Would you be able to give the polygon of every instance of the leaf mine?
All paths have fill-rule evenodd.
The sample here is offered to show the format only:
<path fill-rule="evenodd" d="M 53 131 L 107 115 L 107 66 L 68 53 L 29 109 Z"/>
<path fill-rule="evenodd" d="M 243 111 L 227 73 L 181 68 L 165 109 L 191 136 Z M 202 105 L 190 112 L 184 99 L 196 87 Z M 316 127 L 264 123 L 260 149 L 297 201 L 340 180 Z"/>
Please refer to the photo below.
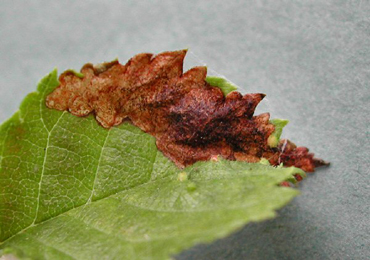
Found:
<path fill-rule="evenodd" d="M 145 132 L 155 137 L 158 149 L 174 162 L 178 167 L 183 168 L 198 161 L 207 161 L 222 155 L 224 159 L 252 162 L 257 162 L 266 157 L 273 166 L 282 163 L 286 166 L 295 166 L 309 172 L 314 171 L 315 167 L 327 164 L 323 160 L 317 159 L 304 147 L 296 147 L 292 142 L 283 140 L 279 141 L 274 134 L 275 126 L 271 121 L 269 113 L 254 115 L 255 108 L 264 97 L 263 93 L 242 94 L 236 91 L 232 91 L 225 96 L 221 89 L 208 83 L 206 79 L 207 73 L 207 67 L 194 67 L 183 74 L 183 63 L 187 50 L 172 51 L 155 55 L 148 53 L 137 54 L 124 65 L 116 61 L 97 65 L 87 64 L 80 70 L 82 75 L 69 71 L 64 72 L 59 78 L 60 84 L 46 99 L 46 106 L 59 110 L 67 110 L 74 115 L 83 117 L 93 112 L 97 121 L 105 128 L 116 126 L 127 120 Z"/>

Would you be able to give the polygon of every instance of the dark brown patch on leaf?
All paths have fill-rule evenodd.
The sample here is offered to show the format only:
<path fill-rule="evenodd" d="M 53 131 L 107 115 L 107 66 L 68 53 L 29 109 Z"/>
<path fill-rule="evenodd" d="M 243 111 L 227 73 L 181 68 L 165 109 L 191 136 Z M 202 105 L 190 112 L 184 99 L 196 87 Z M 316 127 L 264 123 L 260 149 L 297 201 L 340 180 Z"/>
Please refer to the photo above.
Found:
<path fill-rule="evenodd" d="M 179 167 L 184 167 L 192 164 L 200 160 L 211 160 L 221 156 L 227 159 L 253 162 L 257 162 L 262 158 L 268 158 L 273 165 L 283 163 L 288 166 L 293 165 L 312 172 L 319 161 L 313 158 L 313 154 L 309 154 L 307 148 L 301 147 L 297 148 L 291 143 L 278 145 L 278 148 L 271 148 L 267 142 L 269 136 L 274 132 L 275 128 L 269 121 L 269 113 L 254 116 L 254 110 L 265 95 L 260 93 L 243 95 L 238 92 L 231 92 L 225 97 L 220 89 L 209 85 L 205 80 L 207 72 L 206 67 L 195 67 L 183 74 L 183 62 L 186 50 L 171 52 L 165 52 L 155 56 L 147 53 L 136 55 L 125 66 L 116 61 L 95 66 L 88 64 L 83 67 L 81 71 L 85 77 L 80 78 L 68 70 L 59 77 L 60 85 L 46 98 L 46 105 L 50 108 L 69 111 L 76 116 L 85 116 L 93 112 L 98 122 L 106 128 L 121 124 L 123 120 L 129 120 L 139 128 L 155 137 L 158 148 Z"/>

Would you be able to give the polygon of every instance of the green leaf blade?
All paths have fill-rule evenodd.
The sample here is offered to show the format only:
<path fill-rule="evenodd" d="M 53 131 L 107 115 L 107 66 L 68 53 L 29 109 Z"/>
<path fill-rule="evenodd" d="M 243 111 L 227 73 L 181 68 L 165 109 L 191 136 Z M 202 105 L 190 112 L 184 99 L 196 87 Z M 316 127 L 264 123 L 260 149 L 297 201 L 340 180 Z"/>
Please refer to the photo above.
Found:
<path fill-rule="evenodd" d="M 199 243 L 209 242 L 227 235 L 251 221 L 260 221 L 274 216 L 276 210 L 283 206 L 298 194 L 297 190 L 277 186 L 301 170 L 294 168 L 277 168 L 259 163 L 232 162 L 220 159 L 216 162 L 199 162 L 185 169 L 179 169 L 156 148 L 154 138 L 128 123 L 107 130 L 98 125 L 91 115 L 82 119 L 68 113 L 47 109 L 44 103 L 46 95 L 58 85 L 57 73 L 54 71 L 40 82 L 38 91 L 27 96 L 17 113 L 0 127 L 0 255 L 10 252 L 21 259 L 144 259 L 167 259 L 172 255 Z"/>
<path fill-rule="evenodd" d="M 44 243 L 47 247 L 41 250 L 55 249 L 75 258 L 80 259 L 102 259 L 108 255 L 113 259 L 167 259 L 169 255 L 174 254 L 199 242 L 209 242 L 216 238 L 220 238 L 241 227 L 248 221 L 258 221 L 273 217 L 275 209 L 282 206 L 293 197 L 297 195 L 297 191 L 289 188 L 281 188 L 273 185 L 263 191 L 253 192 L 253 186 L 245 187 L 240 179 L 236 179 L 231 183 L 223 179 L 224 184 L 228 184 L 234 195 L 240 194 L 239 203 L 245 200 L 245 205 L 221 207 L 217 208 L 204 207 L 204 198 L 198 199 L 193 194 L 194 200 L 203 204 L 195 203 L 196 207 L 191 210 L 186 210 L 182 207 L 169 208 L 167 203 L 163 204 L 164 207 L 153 207 L 159 205 L 153 201 L 164 202 L 160 198 L 168 197 L 168 189 L 161 189 L 154 200 L 142 200 L 149 197 L 144 194 L 149 191 L 158 188 L 155 182 L 138 187 L 72 210 L 60 216 L 27 230 L 27 236 L 15 237 L 8 242 L 9 245 L 18 245 L 23 243 L 27 240 Z M 225 199 L 221 181 L 212 186 L 208 183 L 198 183 L 196 192 L 201 193 L 214 194 L 209 200 L 219 201 Z M 174 180 L 165 183 L 174 191 L 168 200 L 178 201 L 179 193 L 185 201 L 190 199 L 186 197 L 193 192 L 185 192 L 184 183 Z M 142 199 L 131 197 L 141 193 Z M 76 248 L 75 241 L 80 241 L 79 245 L 80 249 Z M 228 201 L 224 201 L 225 206 Z"/>

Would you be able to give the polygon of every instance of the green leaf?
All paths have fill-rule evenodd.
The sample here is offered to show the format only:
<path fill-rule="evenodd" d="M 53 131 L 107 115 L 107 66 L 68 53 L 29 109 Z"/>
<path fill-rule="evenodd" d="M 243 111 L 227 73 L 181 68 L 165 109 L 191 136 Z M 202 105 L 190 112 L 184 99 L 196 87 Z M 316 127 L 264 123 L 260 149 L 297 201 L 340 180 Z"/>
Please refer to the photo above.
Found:
<path fill-rule="evenodd" d="M 207 76 L 206 78 L 206 82 L 212 86 L 213 86 L 217 87 L 221 89 L 225 96 L 231 92 L 237 90 L 238 87 L 224 78 L 213 76 Z"/>
<path fill-rule="evenodd" d="M 275 131 L 270 135 L 268 139 L 268 143 L 270 147 L 276 147 L 278 144 L 280 140 L 280 137 L 282 133 L 283 128 L 289 123 L 289 121 L 285 119 L 273 119 L 269 122 L 275 126 Z"/>
<path fill-rule="evenodd" d="M 98 125 L 92 116 L 80 118 L 67 113 L 45 108 L 45 97 L 58 85 L 57 72 L 53 71 L 39 83 L 38 90 L 26 97 L 17 113 L 0 127 L 0 255 L 13 254 L 23 259 L 168 259 L 175 254 L 198 243 L 209 242 L 228 235 L 251 221 L 260 221 L 275 216 L 275 211 L 287 203 L 298 194 L 297 190 L 277 185 L 302 170 L 295 168 L 277 168 L 261 163 L 255 164 L 222 160 L 197 163 L 185 169 L 179 169 L 156 148 L 154 138 L 128 123 L 107 130 Z"/>

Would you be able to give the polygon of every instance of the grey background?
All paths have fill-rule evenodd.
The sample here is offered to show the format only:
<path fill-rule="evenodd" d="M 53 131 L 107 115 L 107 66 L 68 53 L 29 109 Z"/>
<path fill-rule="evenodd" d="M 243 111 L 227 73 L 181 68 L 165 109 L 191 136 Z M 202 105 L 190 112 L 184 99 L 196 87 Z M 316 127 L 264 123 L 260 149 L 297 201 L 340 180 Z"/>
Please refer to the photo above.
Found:
<path fill-rule="evenodd" d="M 185 66 L 208 64 L 210 74 L 220 73 L 241 87 L 242 92 L 262 92 L 268 95 L 259 108 L 258 112 L 270 111 L 272 117 L 289 118 L 291 123 L 286 129 L 284 135 L 299 144 L 310 147 L 316 155 L 332 162 L 329 168 L 320 170 L 308 177 L 300 186 L 302 195 L 281 211 L 276 219 L 261 223 L 251 224 L 229 237 L 208 245 L 201 245 L 184 252 L 177 259 L 370 259 L 369 203 L 370 199 L 369 183 L 370 67 L 370 5 L 368 1 L 207 1 L 100 1 L 1 1 L 0 16 L 0 121 L 5 120 L 15 112 L 26 93 L 34 91 L 38 81 L 55 67 L 62 71 L 69 68 L 79 69 L 86 61 L 95 63 L 119 58 L 123 63 L 136 53 L 191 48 Z"/>

